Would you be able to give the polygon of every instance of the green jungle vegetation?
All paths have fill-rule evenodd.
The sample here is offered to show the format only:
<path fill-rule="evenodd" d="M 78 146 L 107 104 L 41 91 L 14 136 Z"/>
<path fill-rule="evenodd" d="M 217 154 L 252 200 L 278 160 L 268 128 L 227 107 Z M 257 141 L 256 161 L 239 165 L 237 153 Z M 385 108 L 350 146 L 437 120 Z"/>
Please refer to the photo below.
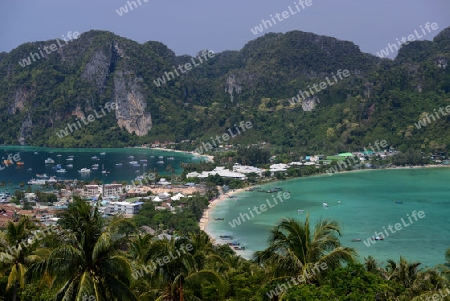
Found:
<path fill-rule="evenodd" d="M 7 53 L 0 54 L 0 120 L 4 126 L 0 136 L 0 144 L 17 145 L 20 137 L 24 138 L 21 143 L 30 145 L 60 147 L 120 147 L 160 141 L 175 141 L 180 149 L 193 150 L 217 135 L 222 135 L 241 121 L 250 121 L 254 127 L 227 141 L 232 144 L 245 144 L 266 142 L 280 153 L 294 152 L 300 154 L 322 153 L 331 154 L 343 151 L 359 150 L 377 140 L 387 140 L 389 145 L 404 152 L 408 149 L 432 153 L 447 151 L 450 144 L 448 114 L 419 129 L 413 124 L 450 104 L 450 28 L 442 30 L 432 41 L 415 41 L 401 48 L 395 60 L 383 59 L 360 51 L 358 46 L 350 42 L 293 30 L 284 34 L 270 33 L 249 42 L 240 51 L 224 51 L 186 73 L 158 87 L 152 82 L 168 71 L 174 71 L 172 66 L 192 61 L 188 55 L 178 56 L 163 44 L 152 41 L 140 44 L 105 31 L 88 31 L 63 48 L 62 53 L 53 53 L 22 68 L 18 62 L 53 41 L 26 43 Z M 135 89 L 142 93 L 147 112 L 151 113 L 152 127 L 147 135 L 140 137 L 119 127 L 113 111 L 61 139 L 54 133 L 76 120 L 73 114 L 77 110 L 88 114 L 114 100 L 114 94 L 122 88 L 121 82 L 131 94 Z M 307 91 L 308 87 L 332 79 L 339 69 L 349 71 L 350 75 L 316 94 L 320 102 L 313 111 L 303 111 L 301 104 L 291 105 L 288 101 L 300 91 Z M 128 83 L 123 81 L 126 74 L 137 87 L 127 87 Z M 233 101 L 228 93 L 233 88 Z M 190 143 L 179 143 L 187 139 Z"/>
<path fill-rule="evenodd" d="M 443 256 L 443 263 L 432 269 L 422 269 L 419 262 L 409 262 L 406 258 L 400 257 L 381 265 L 372 257 L 360 259 L 352 248 L 341 245 L 339 225 L 335 221 L 322 220 L 313 225 L 307 216 L 303 220 L 285 219 L 280 221 L 268 232 L 269 248 L 255 253 L 251 261 L 238 256 L 228 245 L 214 245 L 206 233 L 197 228 L 173 230 L 171 223 L 161 217 L 159 229 L 172 230 L 173 237 L 161 238 L 139 231 L 138 225 L 142 219 L 151 219 L 152 211 L 149 207 L 132 220 L 119 217 L 102 219 L 96 207 L 92 208 L 83 199 L 75 199 L 68 209 L 60 213 L 60 220 L 56 231 L 36 232 L 39 226 L 28 217 L 22 216 L 16 223 L 10 222 L 0 233 L 0 295 L 3 300 L 25 301 L 74 300 L 240 300 L 433 300 L 449 300 L 450 292 L 450 248 Z M 179 217 L 184 220 L 176 223 L 174 227 L 194 219 L 196 226 L 199 215 L 194 212 Z"/>

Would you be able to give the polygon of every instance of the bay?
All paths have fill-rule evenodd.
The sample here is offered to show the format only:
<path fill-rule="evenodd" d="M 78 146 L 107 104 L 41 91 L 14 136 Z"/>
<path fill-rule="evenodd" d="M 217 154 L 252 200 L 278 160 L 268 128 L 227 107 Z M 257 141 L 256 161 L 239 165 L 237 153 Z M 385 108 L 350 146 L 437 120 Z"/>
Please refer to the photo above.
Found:
<path fill-rule="evenodd" d="M 17 152 L 20 156 L 20 161 L 24 162 L 24 167 L 18 167 L 16 164 L 8 166 L 2 165 L 5 169 L 0 170 L 0 182 L 4 181 L 7 185 L 10 180 L 13 186 L 17 187 L 21 181 L 26 184 L 31 178 L 36 178 L 36 174 L 46 174 L 49 176 L 54 176 L 58 179 L 75 179 L 89 181 L 96 179 L 103 181 L 105 183 L 120 182 L 125 181 L 129 182 L 134 179 L 140 174 L 147 172 L 153 172 L 155 167 L 159 175 L 171 175 L 166 169 L 169 163 L 179 175 L 182 170 L 180 163 L 199 162 L 200 158 L 187 153 L 174 152 L 144 148 L 119 148 L 115 149 L 109 148 L 102 149 L 56 148 L 31 147 L 27 146 L 22 147 L 16 146 L 1 146 L 0 151 L 1 164 L 7 158 L 9 154 L 15 155 Z M 82 174 L 77 171 L 83 168 L 91 168 L 93 164 L 99 164 L 98 170 L 91 170 L 91 173 L 86 174 Z M 66 169 L 67 173 L 57 173 L 55 168 L 56 164 L 60 164 L 62 168 Z M 55 164 L 45 164 L 46 158 L 52 158 L 55 162 Z M 129 161 L 136 161 L 140 164 L 138 168 L 130 165 Z M 69 156 L 73 156 L 73 161 L 69 161 Z M 163 164 L 158 164 L 157 161 L 163 161 Z M 147 162 L 140 162 L 140 160 L 147 160 Z M 98 160 L 91 159 L 95 156 Z M 102 169 L 107 172 L 102 174 Z M 173 160 L 167 159 L 173 156 Z M 72 168 L 66 166 L 72 164 Z M 105 152 L 104 156 L 99 154 Z M 122 166 L 115 165 L 122 163 Z"/>
<path fill-rule="evenodd" d="M 205 230 L 219 243 L 226 243 L 219 238 L 220 235 L 231 235 L 246 247 L 246 251 L 236 251 L 244 257 L 250 258 L 254 252 L 266 248 L 270 230 L 281 218 L 296 218 L 302 222 L 308 213 L 313 223 L 323 217 L 338 221 L 342 232 L 341 241 L 343 245 L 355 248 L 359 255 L 359 259 L 362 263 L 365 257 L 372 255 L 384 264 L 388 258 L 398 261 L 400 254 L 409 261 L 417 261 L 422 263 L 421 267 L 432 267 L 445 261 L 445 252 L 450 246 L 450 226 L 448 222 L 450 210 L 450 168 L 409 168 L 403 169 L 362 171 L 295 179 L 260 186 L 266 190 L 278 186 L 290 191 L 291 197 L 259 214 L 250 215 L 248 210 L 266 203 L 268 199 L 274 205 L 272 196 L 276 197 L 276 193 L 246 192 L 237 195 L 237 199 L 229 199 L 216 205 L 209 215 L 209 222 Z M 367 246 L 364 242 L 374 236 L 376 231 L 384 233 L 386 239 Z M 233 228 L 229 223 L 245 213 L 249 214 L 250 219 Z M 424 217 L 416 220 L 412 217 L 412 211 L 423 211 Z M 400 222 L 401 229 L 397 231 L 394 227 Z M 224 222 L 213 220 L 220 217 L 225 218 Z M 362 241 L 352 243 L 352 239 L 361 239 Z M 322 206 L 325 201 L 330 207 Z M 390 225 L 395 233 L 388 229 Z M 304 210 L 303 214 L 297 211 Z"/>

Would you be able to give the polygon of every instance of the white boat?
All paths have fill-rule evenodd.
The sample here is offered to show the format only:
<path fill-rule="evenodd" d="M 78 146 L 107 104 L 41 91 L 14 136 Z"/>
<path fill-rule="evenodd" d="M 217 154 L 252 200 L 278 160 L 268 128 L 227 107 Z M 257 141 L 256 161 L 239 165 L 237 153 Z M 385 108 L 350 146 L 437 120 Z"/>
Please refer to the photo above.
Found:
<path fill-rule="evenodd" d="M 64 173 L 67 171 L 64 169 L 59 169 L 55 172 L 60 173 Z"/>
<path fill-rule="evenodd" d="M 90 169 L 86 168 L 82 168 L 82 169 L 78 171 L 81 173 L 89 173 L 92 171 Z"/>
<path fill-rule="evenodd" d="M 322 207 L 328 207 L 330 206 L 326 203 L 321 204 L 324 206 Z"/>
<path fill-rule="evenodd" d="M 93 164 L 92 167 L 97 167 L 98 169 L 99 165 L 100 164 Z"/>
<path fill-rule="evenodd" d="M 28 181 L 27 184 L 32 185 L 43 185 L 48 181 L 46 180 L 41 179 L 35 180 L 37 179 L 32 179 Z"/>
<path fill-rule="evenodd" d="M 169 157 L 166 159 L 170 160 L 174 160 L 174 157 Z"/>
<path fill-rule="evenodd" d="M 304 212 L 304 210 L 299 209 L 298 212 L 300 213 Z"/>
<path fill-rule="evenodd" d="M 98 157 L 96 156 L 91 157 L 92 160 L 98 160 Z"/>
<path fill-rule="evenodd" d="M 164 164 L 164 161 L 158 161 L 155 163 L 160 164 Z"/>
<path fill-rule="evenodd" d="M 57 157 L 61 157 L 61 154 L 58 154 Z"/>
<path fill-rule="evenodd" d="M 74 158 L 70 157 L 65 160 L 67 161 L 73 161 L 73 159 Z"/>
<path fill-rule="evenodd" d="M 130 155 L 132 156 L 127 157 L 130 159 L 134 159 L 134 156 Z"/>
<path fill-rule="evenodd" d="M 140 164 L 136 161 L 130 161 L 129 164 L 133 165 L 138 164 Z"/>
<path fill-rule="evenodd" d="M 54 164 L 55 162 L 53 159 L 49 158 L 48 157 L 45 161 L 46 164 Z"/>
<path fill-rule="evenodd" d="M 45 173 L 43 174 L 36 174 L 36 177 L 39 178 L 48 178 L 48 177 Z"/>
<path fill-rule="evenodd" d="M 105 152 L 101 152 L 100 155 L 106 155 L 106 153 Z"/>
<path fill-rule="evenodd" d="M 114 165 L 119 166 L 123 166 L 123 164 L 121 163 L 117 163 Z"/>
<path fill-rule="evenodd" d="M 66 165 L 67 168 L 73 168 L 73 165 L 71 164 Z"/>
<path fill-rule="evenodd" d="M 160 156 L 157 158 L 162 159 L 163 159 L 163 156 Z"/>
<path fill-rule="evenodd" d="M 142 159 L 138 161 L 142 162 L 147 162 L 147 160 L 145 159 Z"/>
<path fill-rule="evenodd" d="M 39 153 L 38 152 L 34 152 L 35 155 Z"/>

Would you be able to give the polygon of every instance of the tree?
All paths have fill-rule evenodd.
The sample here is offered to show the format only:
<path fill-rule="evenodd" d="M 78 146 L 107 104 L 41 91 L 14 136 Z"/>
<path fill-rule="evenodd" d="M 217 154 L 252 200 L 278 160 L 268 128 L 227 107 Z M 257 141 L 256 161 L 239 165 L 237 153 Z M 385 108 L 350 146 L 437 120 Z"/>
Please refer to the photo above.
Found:
<path fill-rule="evenodd" d="M 28 242 L 28 239 L 32 232 L 36 227 L 27 216 L 22 216 L 17 223 L 8 222 L 6 229 L 6 233 L 1 233 L 3 234 L 0 238 L 2 249 L 2 253 L 0 253 L 0 258 L 2 258 L 2 268 L 9 269 L 8 276 L 7 290 L 13 289 L 13 301 L 17 300 L 18 287 L 24 288 L 25 282 L 25 275 L 28 266 L 42 257 L 40 256 L 45 256 L 45 252 L 36 250 L 37 245 L 37 241 Z"/>
<path fill-rule="evenodd" d="M 56 300 L 82 301 L 85 295 L 93 295 L 98 300 L 138 300 L 129 287 L 131 282 L 131 269 L 130 262 L 118 250 L 124 243 L 121 235 L 112 231 L 112 227 L 117 229 L 121 221 L 117 220 L 103 230 L 104 223 L 97 207 L 91 208 L 89 204 L 79 198 L 75 197 L 74 202 L 70 204 L 68 209 L 61 214 L 61 225 L 68 233 L 62 239 L 60 246 L 53 250 L 48 259 L 30 267 L 27 277 L 31 280 L 39 279 L 42 274 L 47 273 L 53 278 L 53 284 L 59 288 Z"/>
<path fill-rule="evenodd" d="M 269 240 L 269 247 L 265 250 L 256 252 L 254 256 L 255 260 L 267 268 L 271 278 L 267 283 L 272 283 L 273 281 L 298 275 L 303 275 L 304 282 L 313 283 L 325 275 L 328 270 L 332 270 L 339 267 L 344 263 L 352 263 L 356 254 L 353 248 L 341 246 L 338 236 L 340 236 L 340 231 L 337 222 L 326 220 L 319 220 L 316 224 L 313 232 L 310 228 L 310 220 L 308 215 L 303 223 L 297 220 L 291 218 L 287 219 L 283 219 L 271 230 Z M 317 266 L 323 266 L 320 264 L 325 264 L 326 270 L 322 269 L 321 273 L 316 273 Z"/>

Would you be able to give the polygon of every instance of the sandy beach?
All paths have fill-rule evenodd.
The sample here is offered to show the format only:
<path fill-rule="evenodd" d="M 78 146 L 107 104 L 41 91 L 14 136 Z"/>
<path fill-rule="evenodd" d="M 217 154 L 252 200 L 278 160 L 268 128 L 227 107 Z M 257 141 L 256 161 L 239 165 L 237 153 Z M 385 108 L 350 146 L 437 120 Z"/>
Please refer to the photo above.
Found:
<path fill-rule="evenodd" d="M 199 154 L 195 152 L 191 151 L 186 151 L 170 149 L 157 147 L 145 147 L 139 146 L 134 148 L 141 148 L 154 150 L 158 150 L 167 152 L 171 152 L 187 154 L 193 155 L 199 157 L 205 157 L 208 161 L 213 162 L 214 158 L 214 156 L 210 155 Z"/>
<path fill-rule="evenodd" d="M 219 197 L 209 204 L 208 208 L 204 211 L 202 218 L 200 220 L 199 224 L 201 231 L 205 231 L 206 228 L 210 220 L 209 221 L 209 216 L 210 212 L 218 203 L 223 202 L 229 199 L 229 196 L 235 195 L 240 193 L 248 189 L 248 187 L 246 188 L 236 189 L 225 194 L 220 195 Z"/>

